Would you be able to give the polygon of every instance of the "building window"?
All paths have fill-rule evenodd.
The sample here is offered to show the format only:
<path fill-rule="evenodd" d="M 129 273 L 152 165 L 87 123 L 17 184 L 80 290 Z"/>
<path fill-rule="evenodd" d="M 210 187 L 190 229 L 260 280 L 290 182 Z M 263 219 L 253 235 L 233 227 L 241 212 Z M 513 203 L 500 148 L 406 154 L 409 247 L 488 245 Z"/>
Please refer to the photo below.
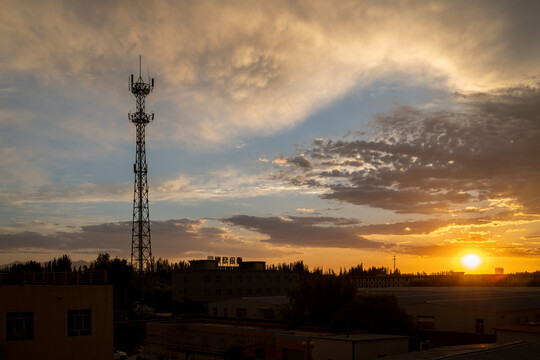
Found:
<path fill-rule="evenodd" d="M 211 289 L 207 288 L 205 288 L 204 291 L 204 296 L 208 297 L 211 296 Z"/>
<path fill-rule="evenodd" d="M 7 312 L 6 315 L 6 341 L 14 341 L 29 340 L 33 340 L 34 336 L 34 312 Z"/>
<path fill-rule="evenodd" d="M 221 275 L 215 275 L 215 282 L 220 283 L 221 281 Z"/>
<path fill-rule="evenodd" d="M 281 295 L 281 289 L 279 288 L 275 288 L 275 295 Z"/>
<path fill-rule="evenodd" d="M 212 280 L 210 279 L 212 279 L 211 275 L 207 274 L 205 275 L 204 276 L 204 282 L 207 283 L 211 282 Z"/>
<path fill-rule="evenodd" d="M 248 288 L 247 291 L 247 295 L 250 296 L 251 296 L 253 292 L 252 289 L 253 288 Z"/>
<path fill-rule="evenodd" d="M 239 318 L 246 318 L 247 316 L 247 309 L 243 308 L 237 308 L 236 313 L 236 317 Z"/>
<path fill-rule="evenodd" d="M 218 309 L 219 308 L 215 307 L 213 309 L 213 316 L 218 316 Z"/>
<path fill-rule="evenodd" d="M 224 317 L 228 317 L 228 308 L 224 308 L 223 311 L 223 315 Z"/>
<path fill-rule="evenodd" d="M 479 334 L 485 333 L 484 332 L 484 319 L 476 319 L 475 332 Z"/>
<path fill-rule="evenodd" d="M 243 291 L 242 288 L 237 288 L 237 296 L 241 296 L 243 295 Z"/>
<path fill-rule="evenodd" d="M 226 291 L 226 296 L 232 296 L 232 290 L 231 288 L 227 288 Z"/>
<path fill-rule="evenodd" d="M 217 296 L 221 296 L 221 289 L 216 289 L 215 292 L 216 297 Z"/>
<path fill-rule="evenodd" d="M 91 317 L 92 319 L 91 309 L 81 309 L 79 310 L 68 310 L 68 336 L 80 336 L 91 335 L 92 331 Z"/>

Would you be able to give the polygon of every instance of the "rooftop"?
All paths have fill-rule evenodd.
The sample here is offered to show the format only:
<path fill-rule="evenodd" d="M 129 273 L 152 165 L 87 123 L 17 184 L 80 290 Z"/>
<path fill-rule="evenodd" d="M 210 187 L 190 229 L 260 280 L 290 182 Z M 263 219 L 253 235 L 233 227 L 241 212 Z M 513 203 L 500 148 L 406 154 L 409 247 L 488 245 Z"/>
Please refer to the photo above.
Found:
<path fill-rule="evenodd" d="M 426 303 L 496 312 L 529 309 L 540 309 L 540 288 L 536 287 L 410 287 L 406 288 L 389 288 L 363 289 L 360 291 L 366 291 L 370 293 L 389 293 L 395 295 L 400 303 L 403 305 Z"/>
<path fill-rule="evenodd" d="M 107 274 L 105 270 L 97 270 L 95 271 L 84 271 L 62 272 L 43 272 L 21 273 L 4 273 L 0 272 L 0 286 L 5 285 L 107 285 Z"/>

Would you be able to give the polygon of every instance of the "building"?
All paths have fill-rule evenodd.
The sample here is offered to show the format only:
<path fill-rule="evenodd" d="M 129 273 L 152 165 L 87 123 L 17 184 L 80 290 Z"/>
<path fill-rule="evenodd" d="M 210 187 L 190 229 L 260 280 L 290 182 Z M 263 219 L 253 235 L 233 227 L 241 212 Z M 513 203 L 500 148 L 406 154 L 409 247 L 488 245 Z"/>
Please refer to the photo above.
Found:
<path fill-rule="evenodd" d="M 412 281 L 414 277 L 410 275 L 363 275 L 361 276 L 349 276 L 348 278 L 350 282 L 354 287 L 359 288 L 375 288 L 398 287 L 406 287 L 410 286 Z"/>
<path fill-rule="evenodd" d="M 0 274 L 0 359 L 111 359 L 113 350 L 113 302 L 112 287 L 107 285 L 105 272 L 97 272 L 76 273 Z"/>
<path fill-rule="evenodd" d="M 304 329 L 296 331 L 288 330 L 276 324 L 250 322 L 244 323 L 209 320 L 195 320 L 191 321 L 161 322 L 150 322 L 147 326 L 147 336 L 142 354 L 142 358 L 185 359 L 255 359 L 278 360 L 354 360 L 375 359 L 408 351 L 408 337 L 404 336 L 362 333 L 340 334 L 332 334 L 312 329 Z"/>
<path fill-rule="evenodd" d="M 274 320 L 278 319 L 280 308 L 289 303 L 289 298 L 286 296 L 272 296 L 270 297 L 246 297 L 222 300 L 209 302 L 208 309 L 208 315 L 214 317 L 234 318 L 241 319 Z"/>
<path fill-rule="evenodd" d="M 360 291 L 387 293 L 395 295 L 400 303 L 416 320 L 420 329 L 428 331 L 440 331 L 457 333 L 494 335 L 497 327 L 528 323 L 529 322 L 540 322 L 540 288 L 534 287 L 498 287 L 416 287 L 385 289 L 361 289 Z"/>
<path fill-rule="evenodd" d="M 535 323 L 518 325 L 504 326 L 495 328 L 496 334 L 496 339 L 497 343 L 509 343 L 519 341 L 530 343 L 540 344 L 540 322 Z"/>
<path fill-rule="evenodd" d="M 210 260 L 192 260 L 188 269 L 174 272 L 172 278 L 172 299 L 174 312 L 191 312 L 208 313 L 208 303 L 214 301 L 246 297 L 258 297 L 281 296 L 287 295 L 289 289 L 294 286 L 298 278 L 298 274 L 291 270 L 267 270 L 264 261 L 239 262 L 233 266 L 219 266 L 220 261 L 216 259 Z M 191 309 L 186 305 L 190 303 Z"/>

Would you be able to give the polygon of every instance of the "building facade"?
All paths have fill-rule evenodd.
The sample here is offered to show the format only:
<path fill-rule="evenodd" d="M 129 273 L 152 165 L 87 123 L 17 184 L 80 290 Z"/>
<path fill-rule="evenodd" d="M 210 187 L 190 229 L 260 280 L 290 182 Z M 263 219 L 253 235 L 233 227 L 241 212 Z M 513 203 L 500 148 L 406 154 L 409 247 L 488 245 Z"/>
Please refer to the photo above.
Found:
<path fill-rule="evenodd" d="M 58 280 L 48 284 L 27 282 L 23 285 L 0 283 L 0 343 L 1 359 L 108 359 L 112 358 L 113 342 L 113 300 L 112 287 L 104 284 L 81 285 L 71 281 L 63 281 L 68 278 L 59 275 Z"/>
<path fill-rule="evenodd" d="M 174 307 L 178 310 L 178 305 L 186 302 L 204 304 L 214 301 L 245 297 L 258 297 L 281 296 L 287 295 L 288 291 L 296 284 L 298 277 L 296 272 L 288 270 L 267 270 L 264 261 L 241 262 L 236 266 L 218 266 L 218 260 L 192 260 L 188 269 L 173 273 L 172 280 L 172 299 Z"/>

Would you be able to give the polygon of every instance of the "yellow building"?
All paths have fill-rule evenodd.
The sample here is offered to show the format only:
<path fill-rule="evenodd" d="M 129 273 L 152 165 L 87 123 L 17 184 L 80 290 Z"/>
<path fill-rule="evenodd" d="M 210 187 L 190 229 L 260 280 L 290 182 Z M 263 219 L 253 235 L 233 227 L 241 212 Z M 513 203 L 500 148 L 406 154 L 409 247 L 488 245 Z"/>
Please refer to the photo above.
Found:
<path fill-rule="evenodd" d="M 60 276 L 52 282 L 25 280 L 21 285 L 6 280 L 5 274 L 0 274 L 0 343 L 4 343 L 0 348 L 0 358 L 13 359 L 52 359 L 57 360 L 66 359 L 112 359 L 113 341 L 113 301 L 112 286 L 105 285 L 105 280 L 101 280 L 101 284 L 83 285 L 76 279 Z"/>

